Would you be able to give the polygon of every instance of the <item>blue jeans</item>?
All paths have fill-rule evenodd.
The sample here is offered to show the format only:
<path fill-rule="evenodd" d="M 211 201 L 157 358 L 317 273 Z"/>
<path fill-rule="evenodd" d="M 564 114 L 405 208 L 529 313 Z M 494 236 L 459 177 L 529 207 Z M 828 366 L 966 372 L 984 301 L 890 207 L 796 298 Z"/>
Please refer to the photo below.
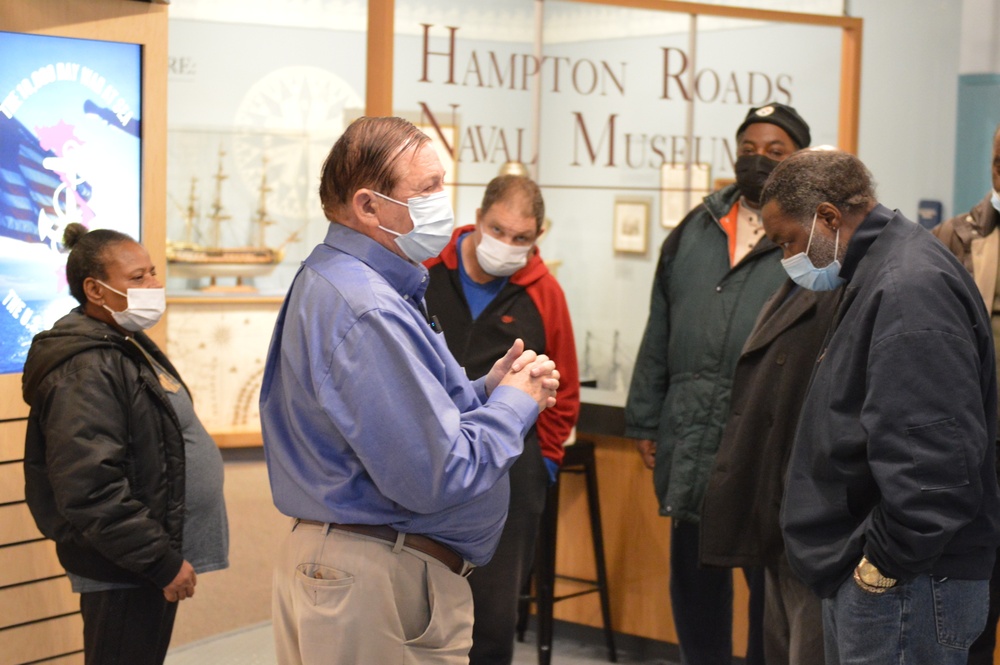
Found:
<path fill-rule="evenodd" d="M 923 575 L 877 595 L 861 589 L 851 576 L 843 583 L 833 598 L 823 599 L 823 617 L 825 637 L 826 665 L 966 665 L 968 648 L 983 630 L 988 610 L 988 580 L 963 580 Z"/>

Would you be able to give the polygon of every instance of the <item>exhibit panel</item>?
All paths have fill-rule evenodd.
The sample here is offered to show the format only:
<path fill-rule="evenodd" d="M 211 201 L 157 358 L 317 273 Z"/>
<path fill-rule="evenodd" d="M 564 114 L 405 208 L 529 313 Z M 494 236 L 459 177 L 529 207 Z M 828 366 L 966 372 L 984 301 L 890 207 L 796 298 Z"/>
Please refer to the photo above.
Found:
<path fill-rule="evenodd" d="M 190 390 L 200 420 L 220 447 L 239 447 L 260 444 L 259 395 L 270 338 L 281 302 L 280 298 L 219 298 L 207 300 L 200 298 L 170 298 L 170 320 L 167 338 L 167 353 Z M 233 350 L 224 353 L 220 349 Z"/>
<path fill-rule="evenodd" d="M 168 301 L 167 351 L 191 389 L 201 419 L 220 447 L 257 446 L 261 441 L 257 404 L 264 356 L 280 303 L 301 262 L 325 236 L 328 223 L 322 212 L 317 191 L 320 169 L 330 148 L 352 119 L 362 114 L 365 106 L 367 24 L 364 3 L 334 0 L 322 6 L 291 5 L 278 16 L 264 5 L 242 6 L 236 23 L 232 3 L 192 1 L 171 6 L 168 136 L 166 266 Z"/>
<path fill-rule="evenodd" d="M 0 314 L 0 373 L 20 373 L 32 338 L 77 305 L 66 285 L 62 233 L 69 223 L 81 223 L 91 228 L 110 228 L 139 238 L 141 205 L 142 47 L 138 44 L 0 31 L 0 58 L 5 64 L 0 73 L 0 294 L 4 308 Z"/>

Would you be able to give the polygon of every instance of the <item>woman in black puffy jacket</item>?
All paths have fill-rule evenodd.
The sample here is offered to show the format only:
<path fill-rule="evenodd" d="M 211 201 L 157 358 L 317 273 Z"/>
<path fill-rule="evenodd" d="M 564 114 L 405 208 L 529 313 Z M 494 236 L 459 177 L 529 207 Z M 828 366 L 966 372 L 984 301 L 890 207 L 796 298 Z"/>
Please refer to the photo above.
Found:
<path fill-rule="evenodd" d="M 87 231 L 81 224 L 68 225 L 63 244 L 71 249 L 67 262 L 68 289 L 81 305 L 34 338 L 26 361 L 22 382 L 23 398 L 31 406 L 25 445 L 26 500 L 40 532 L 56 542 L 57 552 L 75 591 L 80 593 L 86 664 L 162 664 L 169 642 L 178 602 L 195 594 L 196 573 L 228 566 L 228 531 L 222 494 L 222 457 L 193 411 L 189 395 L 175 368 L 143 330 L 157 323 L 165 307 L 164 291 L 146 250 L 128 236 L 112 230 Z"/>

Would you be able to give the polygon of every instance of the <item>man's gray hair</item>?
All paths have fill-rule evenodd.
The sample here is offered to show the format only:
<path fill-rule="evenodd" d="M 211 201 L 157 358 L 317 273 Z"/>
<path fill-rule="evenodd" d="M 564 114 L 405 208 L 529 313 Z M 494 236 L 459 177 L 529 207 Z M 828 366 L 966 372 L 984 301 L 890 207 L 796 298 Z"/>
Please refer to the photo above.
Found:
<path fill-rule="evenodd" d="M 809 223 L 819 205 L 824 202 L 832 204 L 845 214 L 870 209 L 877 201 L 874 182 L 871 173 L 857 157 L 843 151 L 824 149 L 810 149 L 797 152 L 778 164 L 766 182 L 761 195 L 761 207 L 773 199 L 785 214 L 805 224 Z"/>

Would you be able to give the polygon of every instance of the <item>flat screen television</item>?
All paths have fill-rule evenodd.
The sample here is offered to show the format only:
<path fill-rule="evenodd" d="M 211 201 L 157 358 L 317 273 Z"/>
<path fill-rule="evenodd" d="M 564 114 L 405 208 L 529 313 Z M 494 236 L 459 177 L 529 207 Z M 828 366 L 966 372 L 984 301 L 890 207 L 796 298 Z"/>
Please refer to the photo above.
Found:
<path fill-rule="evenodd" d="M 134 44 L 16 33 L 0 31 L 0 304 L 0 374 L 21 372 L 32 338 L 78 304 L 68 291 L 65 273 L 66 255 L 61 243 L 64 226 L 75 220 L 90 228 L 113 228 L 141 241 L 141 102 L 142 46 Z"/>

